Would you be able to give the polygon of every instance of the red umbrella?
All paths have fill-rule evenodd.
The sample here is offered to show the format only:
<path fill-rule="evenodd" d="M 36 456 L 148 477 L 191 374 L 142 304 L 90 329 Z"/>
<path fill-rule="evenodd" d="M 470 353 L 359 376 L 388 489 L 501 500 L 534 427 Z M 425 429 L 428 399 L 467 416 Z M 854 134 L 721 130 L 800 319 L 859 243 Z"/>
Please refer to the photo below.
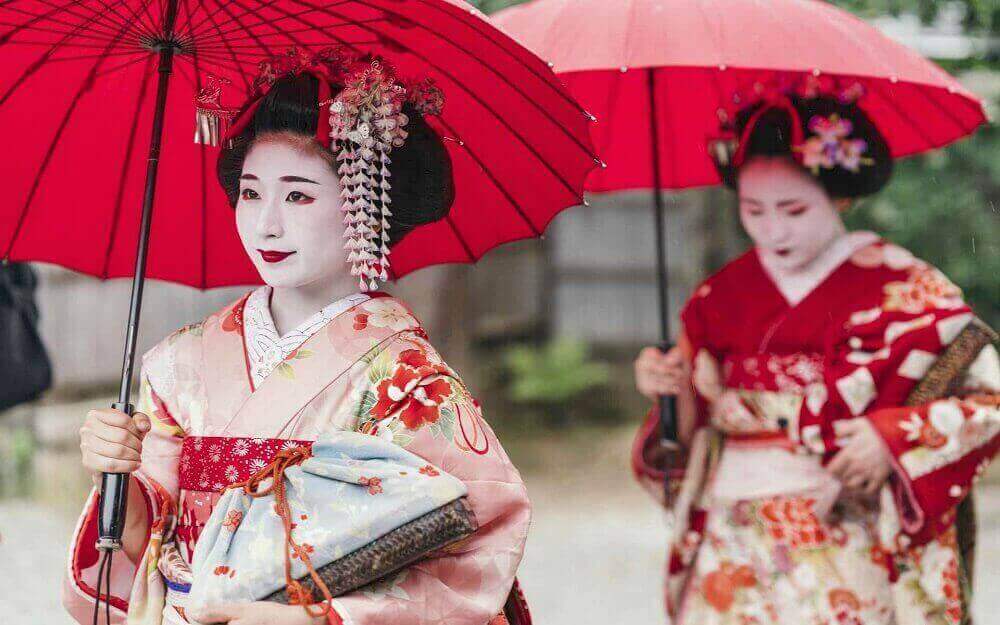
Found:
<path fill-rule="evenodd" d="M 119 402 L 114 406 L 127 412 L 144 275 L 203 288 L 260 282 L 236 235 L 233 212 L 214 179 L 215 149 L 194 143 L 196 95 L 213 101 L 215 85 L 226 83 L 219 105 L 238 108 L 247 97 L 259 62 L 291 48 L 316 51 L 336 44 L 352 54 L 376 54 L 388 60 L 403 77 L 431 78 L 444 93 L 444 114 L 428 120 L 446 141 L 454 167 L 456 199 L 448 218 L 418 229 L 392 251 L 395 276 L 435 263 L 472 262 L 500 243 L 539 235 L 558 211 L 581 202 L 584 180 L 596 161 L 588 135 L 589 120 L 544 63 L 489 24 L 478 11 L 460 0 L 340 0 L 318 3 L 305 0 L 13 0 L 0 3 L 0 134 L 7 142 L 0 158 L 8 190 L 0 210 L 0 251 L 4 259 L 51 262 L 100 277 L 135 276 Z M 124 517 L 124 478 L 106 477 L 102 491 L 101 538 L 109 553 L 119 543 Z"/>
<path fill-rule="evenodd" d="M 740 97 L 753 92 L 756 85 L 790 83 L 808 77 L 862 87 L 867 94 L 861 106 L 888 139 L 893 156 L 900 157 L 940 147 L 974 132 L 986 119 L 981 102 L 944 71 L 915 52 L 891 40 L 861 20 L 826 3 L 814 0 L 538 0 L 499 12 L 492 17 L 497 24 L 551 64 L 577 99 L 601 121 L 594 128 L 595 142 L 608 167 L 594 172 L 586 184 L 589 191 L 600 192 L 648 188 L 654 191 L 657 244 L 661 333 L 665 345 L 669 337 L 663 201 L 660 191 L 717 184 L 721 181 L 709 153 L 709 145 L 720 136 L 720 118 L 730 118 L 740 107 Z M 674 438 L 673 406 L 669 403 L 660 410 L 665 436 Z"/>

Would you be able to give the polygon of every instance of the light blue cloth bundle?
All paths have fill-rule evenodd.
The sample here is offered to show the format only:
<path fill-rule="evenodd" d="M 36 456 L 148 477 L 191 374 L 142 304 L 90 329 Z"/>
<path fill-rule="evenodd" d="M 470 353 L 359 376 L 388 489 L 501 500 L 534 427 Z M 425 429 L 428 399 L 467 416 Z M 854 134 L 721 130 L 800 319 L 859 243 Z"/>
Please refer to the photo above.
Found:
<path fill-rule="evenodd" d="M 294 542 L 306 550 L 315 570 L 369 544 L 396 529 L 467 495 L 467 489 L 460 480 L 431 465 L 421 458 L 379 437 L 353 432 L 334 432 L 323 437 L 313 445 L 312 457 L 284 472 Z M 193 579 L 190 594 L 185 602 L 187 611 L 196 613 L 210 605 L 257 601 L 286 586 L 286 537 L 283 522 L 277 512 L 274 494 L 252 498 L 239 487 L 224 492 L 199 538 L 192 560 Z M 292 578 L 299 579 L 309 574 L 301 559 L 292 555 Z M 265 480 L 260 487 L 266 489 L 271 480 Z"/>

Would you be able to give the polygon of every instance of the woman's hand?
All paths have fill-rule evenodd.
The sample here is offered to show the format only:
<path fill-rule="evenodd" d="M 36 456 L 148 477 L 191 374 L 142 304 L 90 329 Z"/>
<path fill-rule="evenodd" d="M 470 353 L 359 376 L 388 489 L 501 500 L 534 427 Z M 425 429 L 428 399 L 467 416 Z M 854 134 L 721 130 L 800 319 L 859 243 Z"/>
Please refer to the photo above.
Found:
<path fill-rule="evenodd" d="M 690 369 L 679 347 L 675 347 L 666 353 L 655 347 L 647 347 L 641 351 L 634 364 L 637 390 L 643 395 L 653 401 L 664 395 L 679 395 L 690 383 Z"/>
<path fill-rule="evenodd" d="M 229 604 L 207 608 L 200 613 L 193 615 L 198 622 L 206 624 L 223 623 L 230 625 L 324 625 L 328 622 L 326 616 L 310 616 L 303 607 L 295 605 L 287 605 L 270 602 L 254 602 L 242 604 Z"/>
<path fill-rule="evenodd" d="M 96 482 L 101 473 L 131 473 L 139 469 L 142 449 L 142 441 L 151 426 L 149 416 L 137 412 L 131 417 L 125 413 L 114 409 L 102 409 L 89 412 L 79 432 L 81 441 L 82 465 L 92 473 Z"/>
<path fill-rule="evenodd" d="M 857 418 L 850 420 L 833 422 L 834 428 L 839 440 L 841 449 L 834 457 L 827 467 L 828 471 L 840 480 L 847 488 L 870 495 L 874 494 L 890 476 L 892 470 L 888 452 L 884 443 L 872 424 L 866 418 Z"/>

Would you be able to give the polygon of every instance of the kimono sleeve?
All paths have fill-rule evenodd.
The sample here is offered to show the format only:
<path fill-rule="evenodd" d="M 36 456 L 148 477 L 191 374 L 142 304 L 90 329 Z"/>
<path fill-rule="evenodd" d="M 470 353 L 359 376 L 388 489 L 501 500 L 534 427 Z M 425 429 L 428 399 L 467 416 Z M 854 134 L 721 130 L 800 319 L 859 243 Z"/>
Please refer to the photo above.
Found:
<path fill-rule="evenodd" d="M 183 430 L 163 399 L 154 389 L 145 365 L 140 375 L 140 387 L 136 410 L 150 416 L 152 427 L 143 440 L 140 469 L 132 474 L 132 488 L 138 488 L 146 510 L 149 527 L 141 561 L 135 564 L 121 551 L 113 560 L 110 594 L 106 597 L 112 609 L 112 622 L 125 623 L 127 613 L 142 612 L 148 604 L 150 611 L 160 610 L 157 600 L 163 594 L 162 583 L 152 584 L 158 574 L 156 567 L 159 548 L 166 526 L 176 507 L 177 491 L 177 468 Z M 95 546 L 98 535 L 97 523 L 99 490 L 95 487 L 89 495 L 71 540 L 69 559 L 63 590 L 63 603 L 70 615 L 79 623 L 90 623 L 93 615 L 100 555 Z"/>
<path fill-rule="evenodd" d="M 398 340 L 371 363 L 368 378 L 372 382 L 362 399 L 357 430 L 393 441 L 428 461 L 427 474 L 442 470 L 466 483 L 469 502 L 480 528 L 470 537 L 420 561 L 376 586 L 344 595 L 332 601 L 338 618 L 349 625 L 448 623 L 452 625 L 485 625 L 499 614 L 511 590 L 524 549 L 530 518 L 530 506 L 523 481 L 493 432 L 482 416 L 480 406 L 459 378 L 421 337 L 413 335 Z"/>
<path fill-rule="evenodd" d="M 800 437 L 806 447 L 829 458 L 838 450 L 833 425 L 838 419 L 867 418 L 885 441 L 895 470 L 890 482 L 901 531 L 908 535 L 907 542 L 921 544 L 940 534 L 954 519 L 954 509 L 967 493 L 973 476 L 996 453 L 999 424 L 994 396 L 971 400 L 948 398 L 922 405 L 907 406 L 911 393 L 937 359 L 974 318 L 957 288 L 933 267 L 915 259 L 905 272 L 895 271 L 882 283 L 880 306 L 852 312 L 845 321 L 831 332 L 824 364 L 824 385 L 808 389 L 800 417 Z"/>

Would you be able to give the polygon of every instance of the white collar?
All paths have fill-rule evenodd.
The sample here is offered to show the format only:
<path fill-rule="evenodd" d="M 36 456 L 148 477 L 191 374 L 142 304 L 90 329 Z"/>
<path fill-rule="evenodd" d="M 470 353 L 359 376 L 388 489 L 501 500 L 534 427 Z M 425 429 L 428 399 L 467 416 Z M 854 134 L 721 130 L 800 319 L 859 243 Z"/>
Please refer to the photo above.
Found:
<path fill-rule="evenodd" d="M 259 385 L 272 371 L 307 340 L 336 316 L 348 309 L 369 299 L 369 295 L 362 293 L 353 294 L 331 303 L 282 336 L 278 334 L 270 309 L 271 286 L 263 286 L 254 290 L 248 297 L 244 307 L 243 321 L 244 335 L 251 376 L 255 387 Z"/>
<path fill-rule="evenodd" d="M 769 265 L 765 257 L 757 253 L 760 264 L 789 305 L 794 306 L 798 304 L 824 281 L 856 251 L 877 241 L 879 237 L 874 233 L 867 231 L 847 232 L 832 243 L 802 270 L 793 272 L 784 272 Z"/>

